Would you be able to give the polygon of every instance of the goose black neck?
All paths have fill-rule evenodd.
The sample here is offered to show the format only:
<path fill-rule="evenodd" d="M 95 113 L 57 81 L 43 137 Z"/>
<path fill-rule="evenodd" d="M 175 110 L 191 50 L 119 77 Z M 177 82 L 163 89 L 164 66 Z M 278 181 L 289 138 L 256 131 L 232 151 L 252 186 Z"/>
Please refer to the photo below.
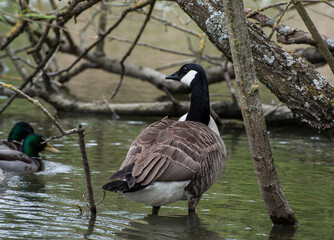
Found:
<path fill-rule="evenodd" d="M 197 76 L 196 74 L 196 78 L 193 81 L 191 85 L 191 99 L 190 108 L 186 118 L 187 121 L 194 121 L 201 122 L 207 125 L 209 125 L 208 124 L 210 120 L 210 108 L 209 93 L 207 81 L 206 76 Z"/>

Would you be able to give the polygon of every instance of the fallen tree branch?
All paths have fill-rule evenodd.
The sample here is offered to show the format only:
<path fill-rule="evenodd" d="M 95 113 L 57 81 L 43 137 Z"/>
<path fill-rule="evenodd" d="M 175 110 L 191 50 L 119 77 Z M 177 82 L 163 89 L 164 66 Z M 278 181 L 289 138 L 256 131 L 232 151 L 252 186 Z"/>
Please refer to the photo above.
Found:
<path fill-rule="evenodd" d="M 170 116 L 171 117 L 180 117 L 189 110 L 189 101 L 178 102 L 178 104 L 174 104 L 172 101 L 168 102 L 135 103 L 119 103 L 107 104 L 104 102 L 83 102 L 72 100 L 58 94 L 52 94 L 50 95 L 41 95 L 40 97 L 61 112 L 91 114 L 110 114 L 110 107 L 121 117 L 127 116 L 158 117 Z M 230 101 L 211 102 L 211 107 L 221 118 L 228 119 L 242 119 L 240 108 L 236 107 L 234 103 Z M 285 106 L 279 106 L 266 117 L 267 122 L 271 124 L 288 123 L 294 123 L 297 121 L 289 109 Z M 264 104 L 263 105 L 264 112 L 271 110 L 276 105 Z"/>

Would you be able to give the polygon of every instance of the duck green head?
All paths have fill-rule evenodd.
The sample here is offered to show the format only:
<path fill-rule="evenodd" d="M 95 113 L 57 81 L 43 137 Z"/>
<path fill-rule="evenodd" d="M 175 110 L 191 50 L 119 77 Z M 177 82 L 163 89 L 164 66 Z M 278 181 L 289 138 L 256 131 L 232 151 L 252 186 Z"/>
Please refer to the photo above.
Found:
<path fill-rule="evenodd" d="M 22 152 L 24 153 L 30 157 L 39 157 L 39 152 L 46 150 L 55 153 L 60 153 L 60 151 L 50 145 L 49 143 L 45 142 L 46 138 L 39 134 L 29 134 L 24 140 L 23 144 L 22 145 Z"/>
<path fill-rule="evenodd" d="M 20 122 L 16 123 L 9 133 L 7 141 L 16 141 L 21 142 L 27 135 L 35 133 L 34 132 L 34 130 L 30 124 L 26 122 Z"/>

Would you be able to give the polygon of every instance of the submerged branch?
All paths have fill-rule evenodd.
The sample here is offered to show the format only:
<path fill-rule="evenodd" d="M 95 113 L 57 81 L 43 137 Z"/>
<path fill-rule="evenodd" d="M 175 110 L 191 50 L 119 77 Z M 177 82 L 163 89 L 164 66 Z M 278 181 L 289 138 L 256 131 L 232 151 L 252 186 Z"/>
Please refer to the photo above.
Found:
<path fill-rule="evenodd" d="M 81 125 L 79 125 L 78 130 L 79 142 L 80 150 L 82 158 L 82 162 L 84 169 L 86 182 L 86 186 L 88 197 L 88 202 L 90 210 L 92 214 L 96 214 L 96 206 L 94 201 L 93 190 L 91 181 L 89 165 L 87 156 L 86 151 L 84 137 L 85 137 L 84 130 Z"/>

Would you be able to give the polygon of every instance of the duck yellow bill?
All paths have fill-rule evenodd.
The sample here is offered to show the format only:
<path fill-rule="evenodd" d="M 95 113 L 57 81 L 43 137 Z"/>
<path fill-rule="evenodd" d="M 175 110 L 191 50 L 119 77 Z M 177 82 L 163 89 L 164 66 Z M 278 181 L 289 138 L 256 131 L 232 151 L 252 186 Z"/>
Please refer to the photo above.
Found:
<path fill-rule="evenodd" d="M 61 153 L 59 150 L 53 147 L 48 143 L 47 142 L 46 148 L 45 146 L 44 150 L 55 153 L 59 153 L 57 154 Z"/>

